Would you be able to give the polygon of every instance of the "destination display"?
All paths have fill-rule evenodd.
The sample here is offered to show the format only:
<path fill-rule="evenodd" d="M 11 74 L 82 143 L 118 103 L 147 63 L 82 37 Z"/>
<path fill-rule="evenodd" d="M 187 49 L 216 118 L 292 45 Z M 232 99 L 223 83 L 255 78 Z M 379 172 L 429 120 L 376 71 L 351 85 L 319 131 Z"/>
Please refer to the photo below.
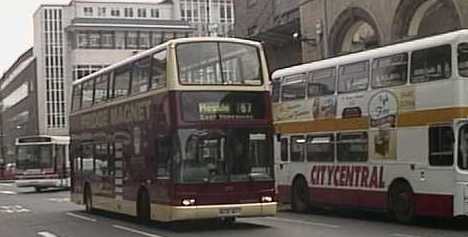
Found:
<path fill-rule="evenodd" d="M 181 94 L 181 108 L 183 116 L 182 115 L 184 121 L 204 121 L 227 120 L 259 119 L 265 118 L 265 96 L 261 93 L 229 92 L 204 92 L 203 94 L 194 92 L 186 92 Z"/>

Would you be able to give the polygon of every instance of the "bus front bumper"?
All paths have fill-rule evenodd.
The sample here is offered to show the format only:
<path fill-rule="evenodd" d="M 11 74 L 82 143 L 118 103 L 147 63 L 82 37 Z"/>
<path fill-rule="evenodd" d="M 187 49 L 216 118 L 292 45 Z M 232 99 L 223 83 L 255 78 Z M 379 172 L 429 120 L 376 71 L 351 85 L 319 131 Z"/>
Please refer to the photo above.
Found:
<path fill-rule="evenodd" d="M 205 219 L 218 218 L 241 217 L 259 217 L 272 216 L 276 215 L 277 211 L 277 202 L 270 202 L 268 203 L 257 203 L 241 204 L 219 205 L 211 205 L 189 206 L 185 207 L 179 206 L 166 206 L 167 210 L 165 212 L 166 216 L 161 219 L 161 215 L 159 218 L 154 218 L 163 221 L 173 221 L 184 220 Z M 152 205 L 152 209 L 156 208 L 160 211 L 162 210 Z M 157 213 L 157 210 L 152 210 L 152 213 Z"/>
<path fill-rule="evenodd" d="M 59 179 L 25 179 L 21 180 L 16 180 L 15 182 L 17 187 L 36 187 L 43 188 L 56 187 L 60 187 L 64 185 L 63 182 L 63 180 Z"/>

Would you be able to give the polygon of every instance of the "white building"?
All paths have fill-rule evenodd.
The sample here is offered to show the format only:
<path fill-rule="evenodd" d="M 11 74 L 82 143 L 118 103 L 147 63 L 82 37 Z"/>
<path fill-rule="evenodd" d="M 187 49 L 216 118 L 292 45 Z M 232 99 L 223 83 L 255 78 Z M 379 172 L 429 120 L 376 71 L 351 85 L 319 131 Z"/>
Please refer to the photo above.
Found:
<path fill-rule="evenodd" d="M 182 19 L 188 22 L 196 29 L 195 34 L 197 36 L 205 36 L 209 35 L 216 36 L 234 36 L 234 0 L 178 0 L 180 3 L 180 15 Z"/>
<path fill-rule="evenodd" d="M 192 26 L 180 18 L 180 10 L 178 1 L 136 0 L 132 2 L 117 0 L 107 1 L 73 0 L 67 5 L 41 5 L 34 15 L 34 55 L 37 61 L 37 84 L 38 120 L 39 134 L 56 135 L 68 135 L 68 114 L 71 97 L 71 82 L 103 67 L 124 59 L 134 54 L 140 50 L 144 50 L 169 39 L 188 36 L 192 34 L 193 30 Z"/>

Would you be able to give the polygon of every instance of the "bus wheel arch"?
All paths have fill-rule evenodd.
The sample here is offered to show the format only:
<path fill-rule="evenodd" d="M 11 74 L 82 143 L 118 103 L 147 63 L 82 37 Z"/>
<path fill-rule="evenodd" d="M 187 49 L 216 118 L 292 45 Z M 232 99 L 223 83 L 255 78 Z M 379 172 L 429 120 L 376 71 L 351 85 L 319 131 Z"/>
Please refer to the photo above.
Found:
<path fill-rule="evenodd" d="M 310 197 L 308 184 L 306 178 L 302 175 L 297 175 L 293 180 L 292 184 L 291 193 L 291 206 L 293 210 L 293 211 L 301 213 L 307 212 L 310 206 Z"/>
<path fill-rule="evenodd" d="M 411 223 L 415 216 L 415 197 L 413 189 L 410 183 L 407 179 L 401 178 L 397 178 L 393 180 L 387 191 L 387 209 L 389 213 L 394 218 L 401 223 Z"/>
<path fill-rule="evenodd" d="M 84 186 L 83 199 L 84 205 L 85 203 L 85 208 L 86 212 L 90 213 L 93 211 L 93 207 L 92 192 L 90 184 L 87 181 Z"/>
<path fill-rule="evenodd" d="M 149 193 L 146 187 L 143 186 L 139 188 L 137 197 L 136 214 L 138 222 L 142 223 L 146 223 L 150 222 L 151 218 L 151 203 Z"/>

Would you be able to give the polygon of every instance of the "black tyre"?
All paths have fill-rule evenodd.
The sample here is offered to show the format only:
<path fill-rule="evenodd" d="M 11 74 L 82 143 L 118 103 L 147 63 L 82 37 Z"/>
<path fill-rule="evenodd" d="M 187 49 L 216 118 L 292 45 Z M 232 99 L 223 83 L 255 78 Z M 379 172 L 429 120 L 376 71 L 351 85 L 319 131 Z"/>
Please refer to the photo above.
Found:
<path fill-rule="evenodd" d="M 35 187 L 35 191 L 38 192 L 42 192 L 43 188 L 39 187 Z"/>
<path fill-rule="evenodd" d="M 146 191 L 142 191 L 139 195 L 137 205 L 137 221 L 140 223 L 144 224 L 148 224 L 151 220 L 151 209 L 150 203 L 149 196 Z"/>
<path fill-rule="evenodd" d="M 414 220 L 415 214 L 415 198 L 414 193 L 412 189 L 408 183 L 404 182 L 399 182 L 392 185 L 389 192 L 389 196 L 390 202 L 389 201 L 390 209 L 391 213 L 398 222 L 406 224 L 410 223 Z"/>
<path fill-rule="evenodd" d="M 236 217 L 226 217 L 221 219 L 221 223 L 225 225 L 233 225 L 236 221 Z"/>
<path fill-rule="evenodd" d="M 91 190 L 87 184 L 85 187 L 84 201 L 85 203 L 85 211 L 88 213 L 92 213 L 94 209 L 93 208 L 93 203 Z"/>
<path fill-rule="evenodd" d="M 293 185 L 292 194 L 292 208 L 294 212 L 304 213 L 308 211 L 310 206 L 309 191 L 308 186 L 305 180 L 301 178 L 295 181 Z"/>

